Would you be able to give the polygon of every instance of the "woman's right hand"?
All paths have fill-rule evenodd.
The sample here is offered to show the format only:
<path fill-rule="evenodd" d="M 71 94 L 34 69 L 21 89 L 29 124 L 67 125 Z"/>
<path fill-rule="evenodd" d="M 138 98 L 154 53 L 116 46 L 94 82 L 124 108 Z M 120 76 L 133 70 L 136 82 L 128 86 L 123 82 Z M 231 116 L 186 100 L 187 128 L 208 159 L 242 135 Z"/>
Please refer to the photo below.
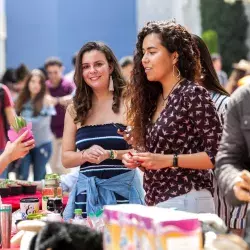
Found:
<path fill-rule="evenodd" d="M 99 164 L 101 159 L 101 161 L 102 161 L 108 158 L 109 156 L 107 151 L 101 147 L 97 145 L 94 145 L 89 148 L 83 151 L 82 156 L 83 157 L 85 162 L 91 162 L 89 163 Z"/>
<path fill-rule="evenodd" d="M 129 152 L 125 154 L 122 157 L 122 161 L 125 166 L 130 169 L 134 169 L 138 167 L 140 167 L 140 163 L 139 162 L 135 162 L 132 157 L 131 154 L 131 152 Z"/>

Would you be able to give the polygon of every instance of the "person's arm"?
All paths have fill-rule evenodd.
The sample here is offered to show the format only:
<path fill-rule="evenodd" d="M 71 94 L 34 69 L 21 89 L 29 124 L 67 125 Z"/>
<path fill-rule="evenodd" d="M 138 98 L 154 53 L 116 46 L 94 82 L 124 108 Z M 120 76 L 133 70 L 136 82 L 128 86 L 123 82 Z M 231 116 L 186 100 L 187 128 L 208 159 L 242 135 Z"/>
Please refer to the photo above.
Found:
<path fill-rule="evenodd" d="M 218 179 L 219 184 L 228 201 L 233 205 L 238 205 L 241 203 L 237 197 L 235 196 L 234 189 L 235 184 L 239 181 L 239 177 L 244 169 L 244 165 L 243 158 L 247 155 L 248 151 L 244 136 L 242 132 L 240 120 L 240 115 L 238 111 L 239 106 L 239 102 L 237 101 L 238 93 L 237 96 L 232 96 L 228 104 L 228 110 L 225 121 L 222 139 L 220 143 L 219 150 L 216 159 L 216 167 L 215 172 Z"/>
<path fill-rule="evenodd" d="M 13 107 L 11 106 L 7 107 L 4 109 L 4 111 L 9 125 L 15 124 L 16 120 L 15 121 L 16 113 Z"/>
<path fill-rule="evenodd" d="M 98 164 L 109 157 L 109 151 L 105 150 L 101 147 L 97 145 L 94 145 L 87 149 L 79 152 L 76 152 L 75 141 L 75 137 L 77 129 L 77 127 L 75 123 L 74 124 L 73 113 L 74 113 L 73 109 L 73 105 L 70 105 L 67 109 L 65 117 L 64 130 L 62 144 L 62 162 L 64 167 L 67 168 L 72 168 L 83 164 L 87 162 Z"/>
<path fill-rule="evenodd" d="M 73 92 L 75 88 L 73 83 L 70 83 L 68 87 L 68 92 L 67 90 L 68 94 L 67 95 L 60 97 L 58 97 L 58 104 L 59 104 L 66 107 L 72 102 L 73 97 L 72 92 Z"/>
<path fill-rule="evenodd" d="M 62 175 L 61 174 L 60 179 L 62 190 L 64 192 L 70 192 L 72 189 L 75 183 L 77 182 L 79 174 L 79 171 L 75 171 L 73 172 L 68 174 Z"/>
<path fill-rule="evenodd" d="M 75 124 L 72 115 L 73 117 L 73 106 L 71 105 L 67 108 L 65 116 L 64 129 L 62 143 L 62 163 L 65 168 L 72 168 L 83 164 L 84 162 L 83 156 L 83 152 L 76 152 L 75 139 L 77 128 L 76 124 Z"/>
<path fill-rule="evenodd" d="M 14 104 L 12 99 L 11 94 L 9 90 L 6 86 L 2 86 L 4 93 L 4 111 L 9 125 L 15 124 L 15 121 L 16 113 L 14 109 Z"/>
<path fill-rule="evenodd" d="M 72 94 L 64 96 L 61 97 L 58 97 L 58 104 L 59 104 L 66 107 L 72 102 L 72 98 L 73 98 Z"/>
<path fill-rule="evenodd" d="M 25 138 L 28 133 L 28 131 L 25 131 L 16 141 L 12 142 L 14 143 L 8 142 L 3 152 L 0 156 L 0 173 L 2 173 L 5 169 L 8 164 L 15 160 L 23 157 L 28 153 L 30 149 L 34 148 L 35 144 L 34 146 L 35 141 L 33 139 L 25 142 L 22 142 Z"/>

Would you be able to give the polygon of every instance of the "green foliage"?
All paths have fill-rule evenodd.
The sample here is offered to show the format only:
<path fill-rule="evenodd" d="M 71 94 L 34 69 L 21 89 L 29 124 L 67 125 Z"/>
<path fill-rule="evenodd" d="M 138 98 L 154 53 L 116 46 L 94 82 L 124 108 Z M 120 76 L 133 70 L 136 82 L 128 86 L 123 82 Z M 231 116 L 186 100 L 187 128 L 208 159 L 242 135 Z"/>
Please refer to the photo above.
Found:
<path fill-rule="evenodd" d="M 202 35 L 202 39 L 204 40 L 206 44 L 209 49 L 210 53 L 218 53 L 218 36 L 216 31 L 209 29 L 211 30 L 208 30 L 204 31 Z"/>
<path fill-rule="evenodd" d="M 245 59 L 247 57 L 248 49 L 246 45 L 246 41 L 248 24 L 247 18 L 245 12 L 243 3 L 240 1 L 236 1 L 235 3 L 231 4 L 224 2 L 224 0 L 200 0 L 201 17 L 202 21 L 202 27 L 203 31 L 211 29 L 216 31 L 218 35 L 219 52 L 222 56 L 224 68 L 227 72 L 230 72 L 232 68 L 232 63 L 237 62 L 241 59 Z"/>

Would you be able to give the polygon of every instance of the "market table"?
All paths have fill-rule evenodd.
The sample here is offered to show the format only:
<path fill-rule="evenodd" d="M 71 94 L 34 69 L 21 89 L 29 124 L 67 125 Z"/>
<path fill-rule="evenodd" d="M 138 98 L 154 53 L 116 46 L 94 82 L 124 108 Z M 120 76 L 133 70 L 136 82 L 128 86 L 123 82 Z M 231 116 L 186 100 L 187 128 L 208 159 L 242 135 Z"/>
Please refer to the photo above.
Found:
<path fill-rule="evenodd" d="M 42 193 L 38 191 L 37 190 L 36 194 L 32 195 L 24 195 L 10 196 L 3 198 L 2 199 L 2 203 L 5 204 L 11 204 L 12 206 L 12 213 L 20 208 L 20 199 L 30 197 L 39 198 L 40 205 L 40 209 L 42 205 Z M 68 200 L 68 196 L 64 196 L 63 199 L 63 206 L 65 207 L 67 203 Z"/>
<path fill-rule="evenodd" d="M 3 250 L 20 250 L 20 248 L 2 248 L 4 249 L 0 249 Z"/>

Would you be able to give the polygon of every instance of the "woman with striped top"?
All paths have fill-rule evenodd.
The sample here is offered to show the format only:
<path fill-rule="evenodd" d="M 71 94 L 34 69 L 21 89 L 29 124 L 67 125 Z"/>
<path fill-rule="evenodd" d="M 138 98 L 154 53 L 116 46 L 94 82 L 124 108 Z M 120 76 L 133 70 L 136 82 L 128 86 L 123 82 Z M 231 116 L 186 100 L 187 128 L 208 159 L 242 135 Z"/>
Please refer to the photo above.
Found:
<path fill-rule="evenodd" d="M 217 75 L 214 69 L 209 51 L 205 43 L 200 37 L 196 35 L 192 35 L 199 49 L 200 53 L 200 57 L 202 69 L 202 76 L 201 83 L 210 93 L 211 98 L 214 103 L 220 119 L 221 123 L 224 124 L 224 117 L 227 110 L 227 104 L 229 100 L 229 95 L 225 89 L 220 85 Z M 214 179 L 214 184 L 215 188 L 214 197 L 215 202 L 216 212 L 225 222 L 232 231 L 237 233 L 245 227 L 246 213 L 247 209 L 247 205 L 243 205 L 238 207 L 231 208 L 230 206 L 223 197 L 221 192 L 215 180 Z"/>
<path fill-rule="evenodd" d="M 117 127 L 126 129 L 126 125 L 125 112 L 122 97 L 122 93 L 125 82 L 121 74 L 118 62 L 110 48 L 104 44 L 99 42 L 89 42 L 83 46 L 78 54 L 76 62 L 75 82 L 77 86 L 76 93 L 73 100 L 73 104 L 69 106 L 66 113 L 63 140 L 63 145 L 62 160 L 64 167 L 71 168 L 80 165 L 80 171 L 77 183 L 71 194 L 69 201 L 64 213 L 64 219 L 72 218 L 74 208 L 82 208 L 84 218 L 90 213 L 95 212 L 103 207 L 103 205 L 114 204 L 134 203 L 143 204 L 142 188 L 138 174 L 135 170 L 128 170 L 121 162 L 122 155 L 128 151 L 128 145 L 121 135 L 117 135 Z"/>

